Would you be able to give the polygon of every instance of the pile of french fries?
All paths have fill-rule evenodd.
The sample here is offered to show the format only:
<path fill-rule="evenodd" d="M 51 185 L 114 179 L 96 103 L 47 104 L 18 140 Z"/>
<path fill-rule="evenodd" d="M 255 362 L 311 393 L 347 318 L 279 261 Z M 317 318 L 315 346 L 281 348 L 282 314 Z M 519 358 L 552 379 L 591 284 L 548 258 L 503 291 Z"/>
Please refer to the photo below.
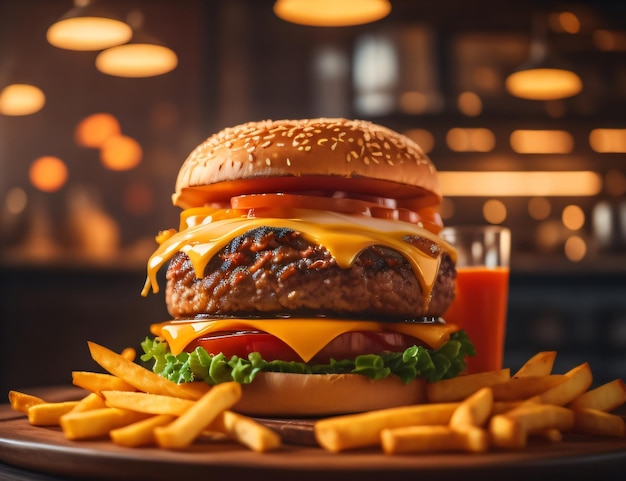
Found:
<path fill-rule="evenodd" d="M 315 423 L 315 436 L 320 446 L 329 451 L 336 452 L 368 447 L 379 447 L 385 454 L 443 452 L 453 451 L 481 453 L 491 449 L 516 450 L 525 448 L 531 438 L 541 438 L 549 442 L 560 442 L 566 433 L 612 437 L 625 436 L 625 419 L 611 412 L 626 403 L 626 386 L 620 378 L 591 389 L 593 378 L 590 365 L 586 362 L 563 374 L 552 374 L 556 351 L 545 351 L 532 356 L 513 376 L 508 369 L 471 374 L 429 384 L 425 387 L 429 403 L 324 419 Z"/>
<path fill-rule="evenodd" d="M 66 438 L 72 440 L 90 439 L 108 437 L 117 445 L 131 447 L 155 445 L 167 449 L 184 449 L 198 440 L 234 440 L 254 451 L 261 452 L 278 449 L 281 445 L 281 439 L 278 434 L 248 417 L 229 411 L 241 397 L 241 386 L 234 382 L 220 384 L 212 388 L 203 383 L 176 384 L 158 375 L 134 362 L 135 350 L 128 349 L 119 354 L 90 341 L 89 347 L 92 358 L 108 373 L 77 371 L 72 373 L 73 383 L 89 392 L 86 396 L 77 401 L 59 402 L 47 402 L 39 397 L 16 391 L 9 392 L 9 399 L 13 409 L 27 413 L 30 424 L 40 426 L 60 426 Z"/>
<path fill-rule="evenodd" d="M 552 373 L 556 351 L 543 351 L 532 357 L 514 374 L 508 369 L 466 375 L 425 385 L 428 403 L 321 419 L 314 423 L 314 436 L 321 448 L 336 453 L 354 449 L 377 447 L 387 454 L 460 451 L 479 453 L 494 449 L 511 450 L 525 448 L 533 437 L 550 442 L 560 442 L 566 433 L 611 437 L 625 436 L 625 419 L 613 412 L 626 402 L 626 386 L 620 378 L 591 389 L 593 378 L 589 364 L 585 362 L 563 374 Z M 155 446 L 167 449 L 183 449 L 200 440 L 224 440 L 235 441 L 258 453 L 281 448 L 280 435 L 257 421 L 230 410 L 242 396 L 241 385 L 231 382 L 211 387 L 203 383 L 176 384 L 135 363 L 135 351 L 128 349 L 119 354 L 90 341 L 89 350 L 93 358 L 107 373 L 76 371 L 72 373 L 73 383 L 89 392 L 79 401 L 50 402 L 23 392 L 11 391 L 9 397 L 13 409 L 27 413 L 30 424 L 41 426 L 60 426 L 67 439 L 76 440 L 108 437 L 115 444 L 128 447 Z"/>

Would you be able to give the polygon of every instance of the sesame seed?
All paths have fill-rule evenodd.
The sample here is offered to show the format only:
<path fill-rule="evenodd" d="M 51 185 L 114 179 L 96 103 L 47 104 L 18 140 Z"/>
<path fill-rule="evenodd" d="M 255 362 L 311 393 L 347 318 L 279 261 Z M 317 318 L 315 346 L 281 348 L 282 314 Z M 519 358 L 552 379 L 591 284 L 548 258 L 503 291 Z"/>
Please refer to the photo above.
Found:
<path fill-rule="evenodd" d="M 317 145 L 321 146 L 325 143 L 328 142 L 329 139 L 327 138 L 320 138 L 319 140 L 318 138 Z"/>
<path fill-rule="evenodd" d="M 262 148 L 265 148 L 269 146 L 270 144 L 271 146 L 271 141 L 268 140 L 259 146 Z"/>
<path fill-rule="evenodd" d="M 270 158 L 266 158 L 265 160 L 265 164 L 268 166 L 271 166 L 271 162 Z"/>

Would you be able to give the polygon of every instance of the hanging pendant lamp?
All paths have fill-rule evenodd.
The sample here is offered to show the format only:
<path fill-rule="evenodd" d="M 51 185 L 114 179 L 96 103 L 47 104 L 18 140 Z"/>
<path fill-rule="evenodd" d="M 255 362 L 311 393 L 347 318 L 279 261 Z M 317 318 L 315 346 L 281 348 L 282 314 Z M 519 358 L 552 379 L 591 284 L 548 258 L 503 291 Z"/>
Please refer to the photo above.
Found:
<path fill-rule="evenodd" d="M 538 13 L 534 18 L 529 57 L 528 61 L 508 76 L 505 82 L 506 89 L 511 95 L 525 99 L 538 100 L 554 100 L 567 98 L 579 94 L 583 87 L 582 79 L 564 61 L 560 59 L 549 49 L 547 39 L 547 29 L 546 18 Z"/>

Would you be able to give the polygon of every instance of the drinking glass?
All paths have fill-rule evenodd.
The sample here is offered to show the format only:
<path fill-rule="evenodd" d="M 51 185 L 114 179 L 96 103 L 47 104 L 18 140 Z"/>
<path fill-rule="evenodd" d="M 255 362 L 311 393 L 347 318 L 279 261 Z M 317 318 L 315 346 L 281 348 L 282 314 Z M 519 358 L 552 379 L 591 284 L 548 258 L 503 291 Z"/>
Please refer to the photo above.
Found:
<path fill-rule="evenodd" d="M 511 239 L 510 230 L 506 227 L 490 225 L 478 226 L 453 226 L 444 228 L 441 234 L 442 238 L 454 246 L 458 252 L 455 298 L 443 317 L 446 322 L 455 324 L 464 329 L 475 347 L 477 356 L 467 358 L 467 373 L 473 373 L 501 369 L 503 365 L 508 300 Z"/>

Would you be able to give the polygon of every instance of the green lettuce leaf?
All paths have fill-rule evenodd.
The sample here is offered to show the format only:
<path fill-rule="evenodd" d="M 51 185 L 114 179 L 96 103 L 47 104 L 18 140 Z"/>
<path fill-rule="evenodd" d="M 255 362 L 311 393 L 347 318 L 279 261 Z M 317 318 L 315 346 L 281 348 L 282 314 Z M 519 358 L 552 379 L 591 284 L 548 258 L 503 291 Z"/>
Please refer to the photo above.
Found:
<path fill-rule="evenodd" d="M 405 384 L 417 378 L 425 378 L 431 382 L 454 377 L 460 374 L 466 368 L 465 357 L 475 355 L 475 350 L 464 330 L 452 334 L 449 340 L 439 348 L 432 351 L 420 346 L 411 346 L 403 352 L 359 355 L 354 359 L 332 360 L 327 364 L 310 365 L 302 362 L 286 361 L 264 361 L 258 353 L 252 353 L 246 358 L 235 356 L 228 358 L 221 353 L 214 355 L 199 347 L 189 353 L 183 352 L 175 356 L 170 352 L 166 342 L 158 338 L 146 338 L 141 344 L 144 354 L 140 357 L 143 362 L 153 361 L 152 371 L 176 383 L 203 381 L 211 385 L 229 381 L 235 381 L 242 384 L 250 383 L 260 371 L 311 374 L 348 373 L 363 375 L 371 379 L 379 379 L 396 374 Z"/>

